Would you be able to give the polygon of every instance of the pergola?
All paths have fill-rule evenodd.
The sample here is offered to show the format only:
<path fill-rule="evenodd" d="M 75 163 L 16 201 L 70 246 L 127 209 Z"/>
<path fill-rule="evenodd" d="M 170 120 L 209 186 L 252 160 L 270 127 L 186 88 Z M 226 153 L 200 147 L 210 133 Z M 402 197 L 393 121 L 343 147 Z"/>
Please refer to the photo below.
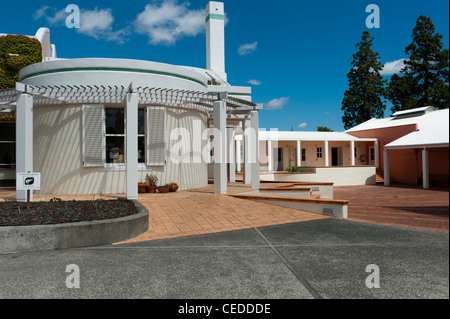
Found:
<path fill-rule="evenodd" d="M 227 192 L 227 164 L 231 165 L 228 177 L 230 181 L 235 181 L 234 172 L 234 127 L 227 127 L 227 119 L 241 122 L 246 138 L 244 142 L 244 169 L 247 173 L 245 183 L 251 183 L 254 188 L 259 186 L 258 134 L 259 122 L 258 112 L 261 107 L 248 101 L 228 96 L 227 92 L 209 93 L 172 89 L 143 87 L 133 87 L 132 82 L 128 87 L 120 86 L 86 85 L 51 85 L 35 86 L 17 82 L 15 89 L 6 89 L 0 90 L 0 113 L 16 111 L 16 172 L 33 172 L 33 107 L 41 105 L 80 104 L 96 103 L 101 104 L 126 104 L 126 127 L 129 128 L 126 140 L 127 153 L 126 158 L 126 186 L 128 199 L 137 199 L 138 193 L 138 174 L 137 131 L 132 129 L 138 127 L 138 105 L 155 105 L 173 108 L 192 110 L 203 113 L 214 123 L 214 185 L 215 193 L 220 194 Z M 26 191 L 17 191 L 17 201 L 26 201 Z"/>

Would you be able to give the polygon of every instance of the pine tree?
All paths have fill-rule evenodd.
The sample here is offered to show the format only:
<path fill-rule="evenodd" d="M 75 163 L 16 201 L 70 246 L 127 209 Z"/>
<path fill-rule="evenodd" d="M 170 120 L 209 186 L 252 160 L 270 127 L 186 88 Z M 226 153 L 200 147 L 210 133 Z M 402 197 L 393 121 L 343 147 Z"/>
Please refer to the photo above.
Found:
<path fill-rule="evenodd" d="M 356 46 L 359 50 L 353 55 L 352 68 L 347 75 L 349 83 L 349 88 L 344 94 L 341 108 L 344 112 L 343 121 L 345 129 L 349 129 L 374 117 L 379 118 L 383 117 L 386 106 L 382 100 L 384 92 L 384 86 L 386 82 L 380 73 L 383 67 L 379 58 L 379 54 L 372 50 L 372 44 L 373 38 L 368 31 L 363 31 L 361 41 Z"/>
<path fill-rule="evenodd" d="M 405 66 L 401 71 L 400 75 L 393 75 L 387 88 L 386 97 L 393 103 L 392 112 L 425 106 L 434 106 L 438 108 L 449 108 L 449 53 L 448 49 L 443 49 L 442 35 L 435 32 L 435 28 L 430 18 L 423 16 L 419 16 L 412 34 L 413 41 L 405 49 L 405 53 L 409 55 L 409 59 L 405 61 Z"/>

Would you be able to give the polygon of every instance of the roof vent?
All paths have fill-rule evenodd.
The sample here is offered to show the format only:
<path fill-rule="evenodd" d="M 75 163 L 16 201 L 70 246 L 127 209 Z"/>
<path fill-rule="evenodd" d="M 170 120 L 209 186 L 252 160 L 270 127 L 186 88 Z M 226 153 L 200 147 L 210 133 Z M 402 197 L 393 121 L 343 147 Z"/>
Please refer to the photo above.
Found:
<path fill-rule="evenodd" d="M 432 106 L 426 106 L 428 107 L 424 107 L 418 108 L 405 110 L 399 111 L 391 115 L 395 119 L 399 119 L 413 117 L 420 116 L 425 114 L 436 110 L 437 109 Z"/>

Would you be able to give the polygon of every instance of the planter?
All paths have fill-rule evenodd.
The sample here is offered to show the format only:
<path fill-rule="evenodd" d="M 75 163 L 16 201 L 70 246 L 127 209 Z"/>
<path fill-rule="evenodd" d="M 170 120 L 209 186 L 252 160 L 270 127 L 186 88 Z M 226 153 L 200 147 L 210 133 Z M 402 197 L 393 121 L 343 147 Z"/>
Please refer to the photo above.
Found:
<path fill-rule="evenodd" d="M 169 183 L 168 185 L 169 189 L 169 192 L 176 192 L 178 190 L 179 186 L 177 183 L 171 182 L 173 183 Z"/>
<path fill-rule="evenodd" d="M 157 187 L 155 186 L 146 186 L 146 192 L 149 193 L 156 193 L 156 191 Z"/>
<path fill-rule="evenodd" d="M 146 186 L 144 185 L 138 185 L 138 193 L 146 193 Z"/>
<path fill-rule="evenodd" d="M 159 193 L 168 193 L 169 191 L 169 187 L 163 186 L 164 187 L 159 187 L 157 188 Z"/>

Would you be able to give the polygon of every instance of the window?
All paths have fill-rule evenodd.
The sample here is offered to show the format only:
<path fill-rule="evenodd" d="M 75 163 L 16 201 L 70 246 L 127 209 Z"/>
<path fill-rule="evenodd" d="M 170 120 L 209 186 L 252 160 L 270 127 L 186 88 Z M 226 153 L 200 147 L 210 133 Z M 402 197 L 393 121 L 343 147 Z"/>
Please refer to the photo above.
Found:
<path fill-rule="evenodd" d="M 138 163 L 145 163 L 146 161 L 146 154 L 145 149 L 146 151 L 145 143 L 146 145 L 145 128 L 145 123 L 146 125 L 145 116 L 145 109 L 139 109 L 138 112 Z"/>
<path fill-rule="evenodd" d="M 125 123 L 125 110 L 121 108 L 105 108 L 105 123 L 106 157 L 106 163 L 113 164 L 121 164 L 125 163 L 126 134 Z M 145 163 L 146 156 L 145 147 L 146 142 L 145 135 L 145 109 L 138 109 L 138 163 Z"/>
<path fill-rule="evenodd" d="M 83 105 L 83 166 L 88 167 L 103 167 L 118 164 L 125 164 L 126 160 L 126 115 L 125 108 L 115 107 L 106 107 L 100 104 L 93 104 L 91 105 Z M 166 110 L 164 107 L 156 107 L 151 106 L 138 109 L 138 125 L 137 129 L 138 141 L 138 147 L 137 151 L 138 163 L 150 166 L 161 166 L 166 164 L 166 144 L 165 140 L 166 134 L 165 122 Z"/>
<path fill-rule="evenodd" d="M 306 161 L 306 150 L 307 149 L 303 148 L 301 150 L 301 159 L 302 161 Z"/>
<path fill-rule="evenodd" d="M 356 159 L 357 155 L 357 147 L 354 147 L 354 156 Z"/>
<path fill-rule="evenodd" d="M 371 161 L 375 161 L 375 150 L 374 148 L 370 148 L 370 159 Z"/>
<path fill-rule="evenodd" d="M 14 168 L 16 160 L 15 157 L 15 144 L 16 146 L 15 137 L 15 121 L 0 121 L 0 168 Z"/>
<path fill-rule="evenodd" d="M 125 120 L 124 109 L 114 108 L 105 108 L 105 125 L 106 157 L 106 163 L 111 163 L 116 164 L 125 163 Z"/>
<path fill-rule="evenodd" d="M 317 158 L 322 158 L 323 156 L 323 151 L 322 147 L 317 147 Z"/>

